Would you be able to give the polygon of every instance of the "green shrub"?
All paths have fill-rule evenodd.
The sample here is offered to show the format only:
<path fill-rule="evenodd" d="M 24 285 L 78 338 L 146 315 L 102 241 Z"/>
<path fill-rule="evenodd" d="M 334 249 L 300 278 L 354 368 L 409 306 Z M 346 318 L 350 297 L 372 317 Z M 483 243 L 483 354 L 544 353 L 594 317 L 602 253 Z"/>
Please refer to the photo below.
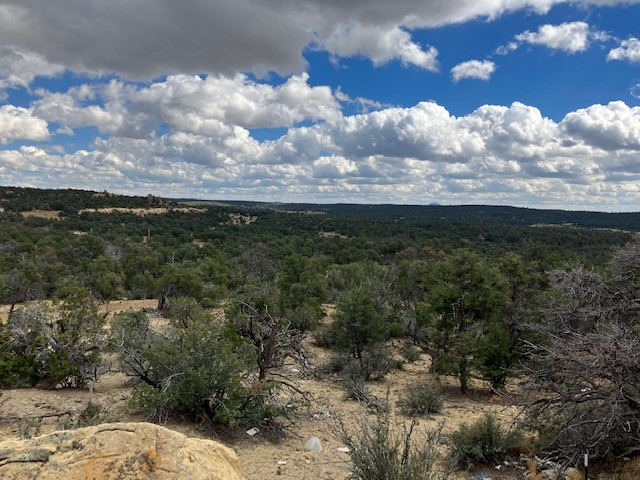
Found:
<path fill-rule="evenodd" d="M 405 327 L 402 323 L 398 321 L 393 321 L 395 322 L 391 322 L 388 326 L 388 333 L 389 337 L 394 338 L 398 338 L 403 337 L 406 331 Z"/>
<path fill-rule="evenodd" d="M 101 405 L 90 400 L 78 414 L 79 415 L 71 415 L 60 417 L 58 424 L 58 428 L 61 430 L 70 430 L 98 425 L 104 423 L 119 421 L 109 415 L 109 410 Z"/>
<path fill-rule="evenodd" d="M 384 344 L 381 343 L 367 348 L 363 352 L 358 362 L 355 362 L 351 365 L 357 365 L 366 380 L 378 380 L 382 378 L 394 368 L 398 367 L 402 364 L 394 359 L 389 348 Z"/>
<path fill-rule="evenodd" d="M 401 350 L 401 354 L 409 363 L 413 363 L 419 360 L 421 356 L 421 350 L 414 345 L 408 343 L 403 346 Z"/>
<path fill-rule="evenodd" d="M 69 349 L 64 348 L 52 352 L 48 355 L 46 365 L 44 369 L 45 377 L 49 380 L 51 385 L 55 385 L 60 383 L 66 386 L 73 386 L 74 379 L 78 378 L 82 378 L 80 367 L 80 365 L 71 361 Z"/>
<path fill-rule="evenodd" d="M 233 329 L 213 321 L 201 310 L 195 315 L 176 315 L 168 329 L 161 333 L 154 331 L 145 315 L 137 312 L 129 312 L 114 316 L 111 341 L 124 372 L 141 381 L 135 388 L 131 401 L 131 407 L 151 413 L 156 419 L 164 420 L 169 416 L 179 416 L 194 419 L 208 419 L 213 423 L 234 427 L 264 425 L 280 417 L 287 417 L 293 410 L 289 402 L 271 403 L 278 385 L 267 381 L 250 383 L 245 377 L 254 369 L 256 352 L 251 344 L 239 337 Z"/>
<path fill-rule="evenodd" d="M 498 462 L 504 458 L 509 450 L 522 441 L 523 435 L 519 430 L 504 430 L 495 416 L 491 414 L 485 414 L 482 418 L 471 424 L 463 424 L 456 431 L 449 435 L 448 441 L 449 447 L 449 461 L 452 466 L 466 468 L 469 463 L 478 462 L 484 464 Z"/>
<path fill-rule="evenodd" d="M 202 305 L 206 308 L 213 308 L 217 306 L 219 302 L 225 298 L 229 295 L 228 289 L 223 285 L 205 285 L 204 295 L 201 301 Z"/>
<path fill-rule="evenodd" d="M 353 360 L 351 357 L 343 353 L 335 353 L 330 355 L 326 361 L 320 366 L 320 372 L 324 374 L 338 374 L 342 373 Z"/>
<path fill-rule="evenodd" d="M 109 300 L 121 297 L 124 292 L 123 281 L 120 275 L 112 271 L 107 271 L 96 275 L 96 277 L 93 281 L 94 290 L 97 295 L 104 300 Z"/>
<path fill-rule="evenodd" d="M 78 417 L 78 428 L 97 425 L 104 422 L 104 413 L 102 407 L 98 404 L 89 401 Z"/>
<path fill-rule="evenodd" d="M 291 329 L 302 332 L 306 332 L 315 328 L 321 318 L 322 314 L 321 310 L 312 305 L 304 305 L 297 308 L 288 310 L 285 311 L 284 316 L 289 323 Z"/>
<path fill-rule="evenodd" d="M 347 367 L 341 372 L 341 376 L 347 399 L 368 402 L 371 398 L 371 393 L 369 388 L 366 383 L 366 379 L 357 368 L 351 368 Z"/>
<path fill-rule="evenodd" d="M 313 337 L 315 345 L 322 348 L 334 348 L 336 345 L 336 335 L 335 330 L 329 325 L 327 326 L 323 326 L 319 328 L 314 332 Z"/>
<path fill-rule="evenodd" d="M 328 373 L 337 373 L 344 378 L 349 377 L 351 378 L 360 377 L 365 381 L 381 379 L 394 368 L 398 367 L 399 363 L 392 357 L 390 349 L 385 345 L 381 343 L 363 350 L 359 359 L 355 359 L 345 353 L 341 353 L 332 355 L 324 366 L 324 371 Z"/>
<path fill-rule="evenodd" d="M 204 307 L 199 302 L 194 299 L 185 297 L 178 297 L 173 299 L 167 307 L 164 313 L 164 316 L 169 319 L 172 326 L 178 328 L 187 328 L 191 323 L 201 321 L 206 321 L 208 314 Z"/>
<path fill-rule="evenodd" d="M 32 356 L 26 356 L 10 351 L 0 352 L 0 388 L 29 387 L 34 386 L 40 378 L 39 366 L 37 360 Z"/>
<path fill-rule="evenodd" d="M 354 480 L 433 480 L 446 477 L 434 471 L 434 466 L 438 458 L 438 446 L 440 442 L 441 430 L 437 429 L 429 432 L 419 440 L 414 437 L 416 421 L 411 424 L 409 428 L 393 423 L 388 409 L 383 409 L 373 417 L 364 417 L 359 419 L 353 428 L 347 428 L 343 422 L 339 421 L 337 431 L 338 438 L 350 449 L 351 461 L 350 469 Z"/>
<path fill-rule="evenodd" d="M 443 404 L 443 398 L 439 392 L 429 386 L 424 386 L 420 387 L 412 387 L 408 388 L 403 397 L 399 400 L 398 405 L 405 414 L 410 415 L 425 415 L 433 413 L 438 413 L 442 410 Z"/>
<path fill-rule="evenodd" d="M 214 298 L 207 296 L 208 297 L 203 297 L 200 302 L 203 308 L 209 309 L 217 307 L 218 303 Z"/>
<path fill-rule="evenodd" d="M 64 301 L 52 308 L 42 303 L 30 304 L 19 309 L 14 312 L 0 335 L 0 369 L 2 385 L 25 386 L 33 385 L 40 380 L 45 380 L 48 386 L 82 387 L 89 381 L 96 378 L 101 364 L 100 353 L 106 344 L 104 327 L 105 315 L 98 312 L 98 305 L 85 288 L 74 287 L 67 290 Z"/>

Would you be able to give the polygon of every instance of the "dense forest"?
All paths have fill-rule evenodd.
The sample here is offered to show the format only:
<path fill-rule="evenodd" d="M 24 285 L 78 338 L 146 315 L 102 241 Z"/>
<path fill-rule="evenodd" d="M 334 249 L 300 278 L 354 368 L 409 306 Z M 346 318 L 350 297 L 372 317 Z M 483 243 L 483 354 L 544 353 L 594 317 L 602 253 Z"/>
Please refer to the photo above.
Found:
<path fill-rule="evenodd" d="M 580 212 L 549 212 L 501 207 L 423 207 L 330 205 L 326 206 L 279 206 L 239 203 L 201 203 L 192 211 L 181 209 L 178 203 L 156 197 L 131 197 L 74 190 L 44 190 L 3 187 L 0 191 L 0 223 L 0 272 L 4 275 L 1 297 L 3 303 L 14 304 L 30 300 L 60 296 L 65 288 L 74 285 L 85 286 L 101 298 L 152 298 L 160 295 L 169 274 L 179 267 L 180 276 L 192 275 L 199 297 L 214 301 L 241 287 L 251 274 L 246 263 L 266 263 L 274 276 L 280 270 L 285 259 L 299 256 L 314 264 L 315 271 L 329 275 L 341 266 L 357 262 L 370 262 L 402 269 L 407 265 L 423 265 L 443 259 L 461 249 L 467 249 L 492 260 L 512 252 L 541 272 L 576 260 L 593 267 L 601 266 L 612 250 L 629 242 L 633 233 L 622 230 L 638 223 L 638 214 L 595 214 L 592 222 L 586 221 L 587 214 Z M 167 213 L 140 215 L 130 209 L 167 208 Z M 606 229 L 588 228 L 589 223 L 608 225 Z M 99 213 L 99 208 L 116 208 L 112 213 Z M 45 214 L 29 217 L 31 211 Z M 546 224 L 553 219 L 562 223 Z M 406 211 L 401 221 L 397 215 Z"/>
<path fill-rule="evenodd" d="M 540 439 L 540 450 L 574 462 L 586 447 L 599 459 L 638 454 L 640 419 L 638 325 L 638 286 L 640 282 L 640 215 L 553 211 L 485 206 L 307 205 L 216 202 L 123 196 L 100 192 L 0 187 L 0 303 L 9 305 L 9 319 L 0 330 L 0 382 L 3 387 L 38 385 L 82 387 L 101 373 L 102 352 L 116 353 L 121 371 L 139 380 L 132 401 L 139 408 L 155 412 L 158 418 L 179 415 L 234 427 L 261 424 L 289 416 L 288 403 L 273 402 L 274 392 L 302 393 L 276 373 L 286 359 L 304 360 L 301 340 L 310 334 L 318 345 L 335 352 L 327 371 L 344 376 L 349 397 L 372 402 L 366 383 L 383 377 L 399 363 L 388 347 L 390 339 L 403 342 L 404 362 L 423 351 L 431 356 L 433 373 L 454 377 L 465 394 L 471 378 L 482 378 L 498 392 L 515 377 L 526 377 L 529 391 L 550 393 L 532 403 L 523 428 L 545 430 Z M 102 302 L 121 299 L 157 299 L 157 310 L 170 321 L 163 332 L 153 328 L 143 311 L 116 315 L 107 331 L 97 306 Z M 213 323 L 208 308 L 225 307 L 225 323 Z M 332 323 L 321 323 L 323 304 L 336 305 Z M 605 407 L 611 400 L 621 407 L 612 412 Z M 582 365 L 595 359 L 588 376 Z M 614 355 L 623 348 L 630 353 L 623 359 Z M 419 404 L 411 413 L 429 408 Z M 588 411 L 595 419 L 585 422 Z"/>

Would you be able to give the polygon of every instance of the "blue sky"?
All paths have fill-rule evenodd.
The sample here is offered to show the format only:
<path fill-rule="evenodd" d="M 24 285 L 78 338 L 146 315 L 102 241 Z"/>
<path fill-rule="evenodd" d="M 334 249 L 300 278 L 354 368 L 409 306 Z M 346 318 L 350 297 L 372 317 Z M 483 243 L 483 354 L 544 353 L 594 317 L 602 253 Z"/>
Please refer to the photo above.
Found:
<path fill-rule="evenodd" d="M 159 0 L 128 2 L 68 0 L 0 0 L 0 183 L 5 185 L 84 188 L 124 193 L 206 198 L 312 202 L 491 204 L 612 211 L 640 211 L 640 0 L 472 0 L 404 0 L 393 2 L 378 0 L 220 0 L 215 2 Z"/>

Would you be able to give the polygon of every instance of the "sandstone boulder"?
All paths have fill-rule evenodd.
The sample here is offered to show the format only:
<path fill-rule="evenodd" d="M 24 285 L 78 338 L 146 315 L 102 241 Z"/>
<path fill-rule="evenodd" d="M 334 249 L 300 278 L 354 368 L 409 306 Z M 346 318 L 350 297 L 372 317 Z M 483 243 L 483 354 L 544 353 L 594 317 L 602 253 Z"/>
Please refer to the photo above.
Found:
<path fill-rule="evenodd" d="M 0 478 L 7 480 L 25 480 L 29 479 L 48 480 L 105 480 L 126 479 L 145 480 L 149 479 L 166 480 L 172 479 L 205 480 L 242 480 L 242 476 L 236 454 L 229 448 L 210 440 L 189 438 L 182 434 L 150 423 L 113 423 L 67 431 L 60 431 L 32 439 L 0 442 Z"/>

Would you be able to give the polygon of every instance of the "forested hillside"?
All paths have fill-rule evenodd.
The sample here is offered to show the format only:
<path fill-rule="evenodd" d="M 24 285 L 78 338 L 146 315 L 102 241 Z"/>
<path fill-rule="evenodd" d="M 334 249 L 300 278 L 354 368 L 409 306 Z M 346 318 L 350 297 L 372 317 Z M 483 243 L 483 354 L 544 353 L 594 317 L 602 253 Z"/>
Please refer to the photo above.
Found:
<path fill-rule="evenodd" d="M 610 213 L 590 211 L 547 210 L 504 206 L 478 205 L 459 205 L 453 206 L 433 205 L 397 205 L 333 204 L 324 205 L 310 204 L 267 203 L 239 201 L 237 202 L 224 202 L 233 205 L 254 208 L 268 208 L 281 211 L 303 212 L 381 220 L 412 221 L 434 221 L 439 220 L 488 222 L 513 225 L 548 225 L 619 229 L 635 231 L 640 231 L 640 212 Z M 183 200 L 184 202 L 205 205 L 206 201 Z"/>

